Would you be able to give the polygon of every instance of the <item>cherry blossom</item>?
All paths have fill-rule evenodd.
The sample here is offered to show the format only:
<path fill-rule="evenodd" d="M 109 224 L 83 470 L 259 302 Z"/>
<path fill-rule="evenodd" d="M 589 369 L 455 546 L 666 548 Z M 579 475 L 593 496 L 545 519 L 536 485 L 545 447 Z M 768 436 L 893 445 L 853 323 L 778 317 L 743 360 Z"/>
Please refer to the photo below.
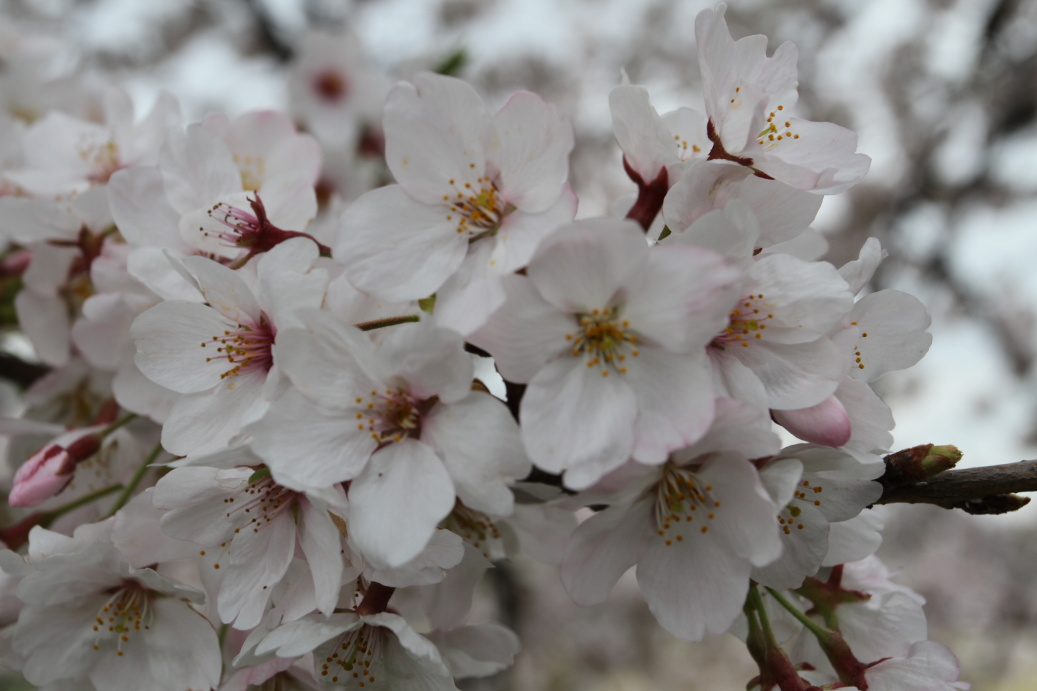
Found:
<path fill-rule="evenodd" d="M 856 153 L 857 137 L 853 132 L 834 124 L 807 121 L 788 114 L 797 99 L 796 47 L 790 43 L 783 43 L 770 58 L 766 56 L 767 38 L 759 34 L 733 41 L 725 20 L 726 5 L 722 3 L 714 10 L 705 10 L 696 17 L 695 27 L 700 67 L 702 71 L 708 120 L 707 133 L 713 145 L 707 158 L 728 160 L 749 167 L 758 175 L 779 180 L 799 189 L 828 194 L 840 192 L 862 179 L 870 167 L 870 157 Z"/>
<path fill-rule="evenodd" d="M 576 202 L 566 183 L 573 134 L 567 120 L 554 108 L 531 93 L 517 92 L 492 118 L 474 90 L 461 80 L 421 73 L 410 83 L 400 83 L 389 93 L 385 112 L 386 161 L 398 184 L 369 192 L 344 211 L 336 253 L 341 255 L 353 281 L 363 289 L 390 300 L 423 298 L 437 291 L 437 321 L 466 334 L 478 328 L 504 300 L 499 278 L 526 265 L 539 242 L 559 225 L 573 218 Z"/>
<path fill-rule="evenodd" d="M 646 463 L 662 463 L 669 451 L 694 442 L 704 434 L 713 416 L 713 398 L 703 347 L 721 329 L 728 303 L 733 300 L 735 272 L 711 251 L 689 246 L 659 246 L 650 250 L 634 223 L 607 219 L 578 221 L 555 233 L 530 261 L 526 276 L 506 277 L 507 302 L 471 340 L 493 354 L 504 379 L 528 384 L 521 406 L 523 440 L 533 462 L 549 472 L 565 472 L 565 484 L 576 489 L 588 486 L 631 457 Z"/>

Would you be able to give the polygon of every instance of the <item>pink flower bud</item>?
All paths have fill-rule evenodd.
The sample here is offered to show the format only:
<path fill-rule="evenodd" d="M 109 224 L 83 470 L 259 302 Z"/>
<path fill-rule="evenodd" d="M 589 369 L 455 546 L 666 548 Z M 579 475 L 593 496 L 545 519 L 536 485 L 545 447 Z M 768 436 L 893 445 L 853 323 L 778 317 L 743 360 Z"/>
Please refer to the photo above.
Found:
<path fill-rule="evenodd" d="M 806 441 L 832 447 L 839 447 L 848 442 L 852 433 L 850 417 L 842 403 L 834 396 L 830 397 L 813 407 L 796 410 L 773 410 L 772 415 L 775 421 L 797 437 Z"/>
<path fill-rule="evenodd" d="M 70 443 L 67 448 L 55 442 L 50 443 L 23 463 L 16 472 L 8 501 L 9 505 L 19 507 L 28 507 L 37 505 L 62 491 L 73 477 L 76 464 L 90 457 L 100 448 L 101 438 L 95 434 L 88 434 Z"/>

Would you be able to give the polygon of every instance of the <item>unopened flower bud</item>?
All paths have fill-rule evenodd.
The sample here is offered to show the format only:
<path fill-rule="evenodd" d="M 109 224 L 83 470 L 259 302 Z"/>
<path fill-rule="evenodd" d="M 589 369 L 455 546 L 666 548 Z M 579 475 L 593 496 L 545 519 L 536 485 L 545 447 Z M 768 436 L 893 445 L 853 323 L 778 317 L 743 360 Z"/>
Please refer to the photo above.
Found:
<path fill-rule="evenodd" d="M 962 456 L 962 452 L 952 445 L 937 446 L 930 443 L 895 452 L 885 457 L 887 469 L 880 481 L 886 489 L 924 480 L 954 467 Z"/>
<path fill-rule="evenodd" d="M 22 464 L 15 474 L 8 502 L 11 506 L 28 507 L 37 505 L 61 492 L 73 478 L 75 467 L 78 463 L 92 456 L 100 449 L 101 439 L 97 434 L 88 434 L 73 441 L 66 447 L 54 442 L 47 445 Z"/>

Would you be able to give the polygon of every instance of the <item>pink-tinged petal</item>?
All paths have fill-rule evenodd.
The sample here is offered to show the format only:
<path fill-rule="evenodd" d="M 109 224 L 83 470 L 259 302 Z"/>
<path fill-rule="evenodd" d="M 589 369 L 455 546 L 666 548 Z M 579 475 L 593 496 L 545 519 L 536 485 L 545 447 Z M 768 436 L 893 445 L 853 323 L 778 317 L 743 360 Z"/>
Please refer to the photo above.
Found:
<path fill-rule="evenodd" d="M 468 337 L 469 341 L 490 353 L 503 377 L 510 381 L 526 383 L 551 359 L 571 349 L 565 335 L 573 333 L 577 325 L 573 316 L 562 311 L 544 299 L 526 276 L 517 275 L 502 276 L 502 284 L 507 295 L 506 301 L 490 318 L 487 324 Z"/>
<path fill-rule="evenodd" d="M 161 691 L 173 691 L 177 689 L 202 689 L 213 688 L 219 684 L 222 662 L 219 642 L 215 631 L 209 621 L 180 599 L 166 598 L 153 601 L 156 619 L 163 624 L 150 633 L 147 649 L 147 661 L 150 668 L 150 677 L 162 684 Z M 97 688 L 115 688 L 101 683 Z M 134 688 L 139 688 L 132 676 Z"/>
<path fill-rule="evenodd" d="M 815 218 L 823 199 L 818 195 L 796 189 L 783 183 L 754 176 L 748 168 L 724 162 L 714 161 L 693 166 L 670 191 L 664 203 L 663 211 L 667 224 L 675 233 L 686 228 L 711 211 L 727 207 L 730 202 L 736 200 L 748 206 L 755 218 L 765 218 L 767 223 L 756 229 L 758 236 L 753 238 L 754 247 L 765 247 L 792 239 L 805 230 Z M 724 252 L 714 245 L 704 245 L 710 248 Z"/>
<path fill-rule="evenodd" d="M 751 462 L 715 456 L 713 461 L 708 462 L 697 472 L 702 481 L 712 487 L 713 496 L 722 499 L 723 505 L 716 509 L 716 519 L 709 524 L 711 533 L 729 549 L 756 566 L 768 563 L 778 557 L 781 551 L 776 515 L 778 510 L 759 478 L 758 472 Z"/>
<path fill-rule="evenodd" d="M 372 388 L 379 389 L 383 387 L 374 376 L 372 362 L 377 358 L 375 348 L 365 333 L 354 327 L 329 318 L 325 312 L 307 315 L 306 321 L 314 330 L 290 329 L 278 332 L 275 343 L 275 355 L 278 365 L 287 375 L 295 386 L 312 401 L 319 401 L 321 406 L 336 411 L 350 410 L 356 405 L 355 398 L 359 393 L 367 394 Z"/>
<path fill-rule="evenodd" d="M 763 384 L 767 401 L 766 407 L 783 410 L 805 408 L 818 404 L 834 392 L 845 373 L 846 363 L 841 351 L 829 339 L 823 338 L 813 342 L 789 345 L 770 343 L 757 348 L 755 343 L 748 347 L 729 347 L 722 357 L 735 358 L 756 378 Z M 732 380 L 728 379 L 727 383 L 734 398 L 755 404 L 754 400 L 743 397 L 742 392 L 734 389 Z"/>
<path fill-rule="evenodd" d="M 437 293 L 434 316 L 437 324 L 466 336 L 483 326 L 489 318 L 505 301 L 505 294 L 501 280 L 502 272 L 496 270 L 490 257 L 495 247 L 489 242 L 481 241 L 470 247 L 468 254 L 458 270 L 443 285 Z"/>
<path fill-rule="evenodd" d="M 366 428 L 361 429 L 353 416 L 329 410 L 315 404 L 295 390 L 289 390 L 270 407 L 263 419 L 249 428 L 253 436 L 252 445 L 256 452 L 266 463 L 279 484 L 299 490 L 326 487 L 356 478 L 378 445 Z"/>
<path fill-rule="evenodd" d="M 870 691 L 950 691 L 970 688 L 969 683 L 957 681 L 960 673 L 960 664 L 951 650 L 942 644 L 927 640 L 922 640 L 912 644 L 909 652 L 906 658 L 895 657 L 881 662 L 865 670 L 864 675 Z"/>
<path fill-rule="evenodd" d="M 162 531 L 174 538 L 193 541 L 203 546 L 216 546 L 226 539 L 232 527 L 227 520 L 227 506 L 223 501 L 231 491 L 244 486 L 254 471 L 250 468 L 237 468 L 225 470 L 209 467 L 183 467 L 174 469 L 158 481 L 152 493 L 152 502 L 156 509 L 164 510 L 161 520 Z"/>
<path fill-rule="evenodd" d="M 172 250 L 160 247 L 141 247 L 133 250 L 127 258 L 126 264 L 127 272 L 144 286 L 163 299 L 202 302 L 201 296 L 193 280 L 185 278 L 171 262 L 170 257 L 184 257 L 184 253 L 174 253 Z"/>
<path fill-rule="evenodd" d="M 766 319 L 766 333 L 762 334 L 765 340 L 776 343 L 793 344 L 803 343 L 828 335 L 841 326 L 853 306 L 853 298 L 845 282 L 833 266 L 825 262 L 807 262 L 788 255 L 770 255 L 755 261 L 749 272 L 753 286 L 750 291 L 764 295 L 752 301 L 752 307 L 771 313 Z"/>
<path fill-rule="evenodd" d="M 488 569 L 493 568 L 493 564 L 480 550 L 448 530 L 438 530 L 430 543 L 430 547 L 444 534 L 458 538 L 462 555 L 460 560 L 444 574 L 437 587 L 422 589 L 421 594 L 427 616 L 432 629 L 449 630 L 462 624 L 471 610 L 477 586 L 482 580 Z M 371 579 L 381 583 L 386 582 L 375 578 Z"/>
<path fill-rule="evenodd" d="M 148 379 L 131 360 L 118 370 L 112 383 L 112 389 L 115 399 L 124 409 L 135 411 L 161 424 L 167 417 L 178 395 Z"/>
<path fill-rule="evenodd" d="M 894 426 L 894 420 L 890 409 L 868 384 L 846 377 L 841 383 L 835 394 L 846 408 L 853 423 L 852 437 L 844 450 L 850 453 L 866 464 L 874 459 L 872 451 L 876 449 L 888 449 L 892 447 L 893 439 L 891 432 Z"/>
<path fill-rule="evenodd" d="M 633 390 L 618 376 L 603 376 L 597 368 L 587 367 L 582 358 L 563 357 L 549 363 L 531 380 L 521 403 L 522 438 L 530 457 L 537 466 L 549 472 L 566 472 L 565 484 L 574 489 L 586 488 L 628 459 L 633 447 L 637 400 Z"/>
<path fill-rule="evenodd" d="M 300 513 L 298 537 L 300 547 L 309 567 L 313 580 L 316 605 L 319 610 L 326 615 L 330 615 L 334 610 L 342 583 L 344 568 L 344 564 L 341 552 L 341 534 L 326 509 L 308 500 L 299 501 Z"/>
<path fill-rule="evenodd" d="M 294 133 L 280 140 L 266 156 L 267 169 L 278 174 L 290 175 L 306 183 L 312 188 L 317 182 L 320 174 L 323 161 L 323 154 L 319 143 L 310 134 L 300 133 Z M 270 179 L 269 175 L 266 180 Z"/>
<path fill-rule="evenodd" d="M 453 480 L 457 495 L 468 507 L 495 516 L 509 516 L 513 507 L 513 496 L 508 486 L 513 481 L 524 477 L 530 471 L 530 463 L 523 449 L 518 427 L 505 406 L 491 395 L 472 391 L 466 398 L 451 405 L 438 405 L 423 419 L 421 439 L 436 449 Z"/>
<path fill-rule="evenodd" d="M 351 612 L 333 614 L 325 619 L 309 618 L 287 622 L 276 628 L 258 642 L 253 653 L 257 655 L 265 655 L 272 652 L 281 657 L 298 657 L 312 651 L 322 643 L 340 634 L 360 628 L 364 624 L 357 615 Z"/>
<path fill-rule="evenodd" d="M 721 256 L 708 250 L 688 245 L 655 246 L 649 255 L 644 278 L 638 290 L 629 296 L 623 314 L 634 330 L 670 351 L 689 352 L 703 348 L 728 324 L 730 308 L 738 298 L 740 271 L 724 262 Z"/>
<path fill-rule="evenodd" d="M 888 255 L 887 251 L 881 248 L 881 244 L 877 238 L 872 237 L 867 239 L 861 248 L 858 259 L 850 261 L 839 268 L 839 272 L 849 286 L 851 293 L 857 295 L 870 281 L 882 260 Z"/>
<path fill-rule="evenodd" d="M 15 297 L 14 303 L 19 324 L 31 342 L 40 360 L 51 366 L 60 367 L 68 363 L 71 340 L 68 307 L 64 301 L 57 296 L 38 293 L 28 289 L 23 289 Z"/>
<path fill-rule="evenodd" d="M 834 566 L 864 559 L 874 554 L 882 542 L 883 519 L 871 510 L 860 514 L 854 518 L 830 524 L 829 531 L 828 550 L 822 562 L 822 566 Z"/>
<path fill-rule="evenodd" d="M 366 579 L 391 587 L 406 587 L 424 585 L 441 584 L 448 573 L 453 575 L 453 569 L 461 562 L 465 554 L 465 544 L 459 535 L 444 529 L 437 529 L 421 552 L 401 566 L 392 568 L 380 568 L 369 562 L 364 566 L 363 575 Z M 489 567 L 488 562 L 484 569 Z"/>
<path fill-rule="evenodd" d="M 171 206 L 181 214 L 209 205 L 223 195 L 241 190 L 241 175 L 234 163 L 229 148 L 219 137 L 198 124 L 189 126 L 184 134 L 172 129 L 160 155 L 163 178 L 163 188 Z"/>
<path fill-rule="evenodd" d="M 644 499 L 631 506 L 610 508 L 596 514 L 579 525 L 572 535 L 560 568 L 560 573 L 563 584 L 575 602 L 583 607 L 603 602 L 620 577 L 637 562 L 642 547 L 654 534 L 650 514 L 650 500 Z"/>
<path fill-rule="evenodd" d="M 853 131 L 831 123 L 810 121 L 789 117 L 790 128 L 782 129 L 783 136 L 780 141 L 768 142 L 764 155 L 753 159 L 756 168 L 772 177 L 796 188 L 824 194 L 833 194 L 841 192 L 863 179 L 870 167 L 871 159 L 863 154 L 856 153 L 857 136 Z M 791 132 L 793 136 L 784 136 L 785 131 Z"/>
<path fill-rule="evenodd" d="M 865 296 L 855 304 L 850 317 L 860 332 L 855 351 L 858 360 L 849 373 L 856 379 L 870 382 L 889 371 L 905 369 L 917 363 L 927 352 L 932 342 L 932 335 L 924 330 L 931 324 L 931 319 L 924 305 L 914 296 L 895 290 L 885 290 Z"/>
<path fill-rule="evenodd" d="M 512 94 L 504 105 L 492 118 L 499 138 L 499 148 L 491 153 L 490 159 L 496 162 L 499 170 L 504 199 L 522 211 L 533 213 L 545 211 L 556 202 L 568 175 L 568 158 L 574 144 L 574 132 L 568 119 L 555 108 L 533 93 L 522 91 Z"/>
<path fill-rule="evenodd" d="M 265 381 L 265 377 L 246 374 L 231 378 L 207 391 L 185 395 L 175 403 L 162 429 L 162 445 L 170 452 L 176 455 L 185 455 L 219 450 L 227 444 L 233 436 L 239 433 L 242 425 L 248 422 L 251 413 L 263 405 L 260 395 Z"/>
<path fill-rule="evenodd" d="M 806 441 L 831 447 L 840 447 L 849 441 L 852 433 L 851 422 L 848 412 L 834 394 L 813 407 L 795 410 L 773 410 L 772 414 L 775 421 L 797 437 Z"/>
<path fill-rule="evenodd" d="M 639 175 L 644 182 L 655 180 L 664 167 L 677 161 L 673 135 L 650 103 L 648 91 L 644 87 L 628 84 L 623 84 L 613 88 L 609 96 L 613 133 L 622 151 L 627 165 Z"/>
<path fill-rule="evenodd" d="M 217 600 L 221 620 L 235 625 L 238 629 L 245 630 L 257 626 L 262 618 L 273 587 L 282 580 L 294 555 L 296 544 L 296 526 L 291 513 L 287 510 L 267 521 L 258 515 L 252 520 L 265 522 L 261 525 L 245 524 L 235 536 L 226 555 L 219 563 L 223 578 Z"/>
<path fill-rule="evenodd" d="M 294 238 L 280 244 L 260 257 L 257 270 L 256 292 L 257 300 L 279 330 L 301 325 L 295 314 L 298 309 L 309 308 L 318 309 L 322 304 L 328 281 L 327 270 L 312 268 L 318 257 L 318 249 L 315 243 L 306 238 Z"/>
<path fill-rule="evenodd" d="M 750 565 L 748 561 L 736 555 L 724 543 L 708 534 L 690 530 L 688 539 L 668 545 L 660 538 L 653 536 L 637 568 L 637 579 L 650 610 L 660 624 L 677 638 L 688 641 L 700 641 L 707 633 L 719 634 L 728 630 L 740 613 L 749 584 Z"/>
<path fill-rule="evenodd" d="M 225 361 L 217 360 L 207 363 L 205 358 L 218 355 L 215 350 L 218 346 L 211 343 L 214 336 L 220 335 L 232 325 L 212 308 L 196 303 L 170 301 L 160 303 L 141 314 L 133 323 L 130 333 L 136 343 L 137 353 L 134 360 L 139 368 L 150 380 L 179 393 L 194 393 L 207 390 L 222 383 L 222 374 L 229 368 Z"/>
<path fill-rule="evenodd" d="M 542 241 L 563 225 L 573 220 L 577 209 L 578 199 L 570 187 L 566 185 L 556 202 L 540 213 L 528 213 L 523 210 L 517 210 L 505 216 L 494 238 L 485 240 L 494 246 L 489 259 L 492 269 L 500 274 L 513 272 L 526 266 Z"/>
<path fill-rule="evenodd" d="M 442 463 L 430 446 L 420 442 L 405 440 L 388 446 L 373 456 L 364 471 L 352 483 L 349 490 L 350 510 L 348 519 L 353 538 L 362 553 L 376 564 L 393 567 L 402 565 L 419 554 L 428 543 L 438 524 L 453 508 L 455 497 L 452 481 Z"/>
<path fill-rule="evenodd" d="M 468 183 L 478 188 L 477 180 L 486 173 L 485 145 L 492 139 L 493 125 L 484 105 L 473 87 L 460 79 L 427 73 L 420 73 L 411 79 L 413 83 L 400 82 L 390 91 L 385 104 L 384 125 L 386 144 L 386 161 L 396 180 L 413 198 L 429 204 L 441 203 L 442 196 Z"/>
<path fill-rule="evenodd" d="M 490 676 L 510 667 L 521 648 L 520 640 L 515 633 L 501 625 L 493 622 L 486 622 L 479 624 L 460 626 L 451 630 L 435 632 L 428 637 L 437 645 L 454 678 L 482 677 Z"/>
<path fill-rule="evenodd" d="M 211 307 L 238 324 L 254 328 L 260 323 L 261 310 L 252 290 L 239 273 L 210 259 L 203 257 L 191 256 L 183 259 L 183 264 L 196 279 L 200 291 Z"/>
<path fill-rule="evenodd" d="M 258 110 L 245 113 L 235 119 L 232 125 L 224 116 L 209 115 L 203 123 L 206 128 L 226 139 L 227 143 L 239 158 L 265 158 L 273 145 L 296 135 L 295 125 L 289 115 L 273 110 Z"/>
<path fill-rule="evenodd" d="M 749 128 L 754 114 L 751 107 L 747 107 L 748 94 L 737 97 L 733 92 L 736 86 L 741 87 L 735 57 L 735 46 L 724 17 L 726 5 L 713 10 L 705 10 L 696 15 L 695 30 L 699 66 L 702 73 L 705 105 L 707 114 L 719 130 L 726 147 L 734 153 L 743 149 L 749 135 Z"/>
<path fill-rule="evenodd" d="M 307 227 L 317 214 L 318 204 L 314 184 L 306 177 L 302 177 L 292 171 L 285 171 L 267 176 L 261 189 L 258 193 L 263 202 L 270 222 L 277 227 L 286 230 L 307 230 Z"/>
<path fill-rule="evenodd" d="M 638 402 L 638 412 L 635 424 L 635 438 L 632 456 L 641 463 L 656 464 L 664 462 L 671 451 L 693 444 L 705 434 L 713 420 L 715 407 L 711 375 L 704 352 L 681 354 L 671 353 L 655 347 L 642 347 L 637 358 L 628 358 L 628 371 L 622 376 L 633 390 Z"/>
<path fill-rule="evenodd" d="M 608 218 L 597 218 L 574 222 L 558 230 L 543 242 L 528 266 L 527 273 L 544 299 L 565 312 L 582 313 L 626 302 L 629 285 L 638 282 L 645 270 L 648 259 L 648 247 L 643 232 L 633 222 Z"/>
<path fill-rule="evenodd" d="M 465 397 L 470 390 L 474 371 L 474 364 L 464 349 L 464 343 L 460 336 L 451 330 L 438 328 L 430 320 L 416 323 L 409 323 L 393 327 L 380 344 L 378 361 L 380 380 L 385 382 L 406 381 L 409 395 L 421 400 L 429 399 L 435 396 L 445 403 L 452 403 Z"/>
<path fill-rule="evenodd" d="M 718 398 L 716 402 L 716 415 L 707 433 L 691 448 L 673 453 L 673 459 L 679 463 L 687 463 L 698 457 L 714 452 L 735 451 L 745 458 L 754 459 L 775 455 L 780 450 L 780 442 L 764 409 L 748 405 L 742 402 L 728 398 Z"/>
<path fill-rule="evenodd" d="M 50 199 L 39 199 L 9 196 L 0 197 L 0 214 L 4 220 L 4 238 L 24 245 L 49 240 L 74 240 L 83 222 L 65 206 L 57 203 Z"/>
<path fill-rule="evenodd" d="M 341 218 L 338 242 L 334 249 L 334 257 L 345 264 L 350 278 L 357 286 L 387 300 L 398 301 L 423 298 L 435 292 L 461 264 L 467 252 L 467 236 L 457 231 L 458 224 L 447 207 L 422 203 L 409 196 L 400 186 L 393 185 L 373 190 L 363 195 L 348 207 Z"/>

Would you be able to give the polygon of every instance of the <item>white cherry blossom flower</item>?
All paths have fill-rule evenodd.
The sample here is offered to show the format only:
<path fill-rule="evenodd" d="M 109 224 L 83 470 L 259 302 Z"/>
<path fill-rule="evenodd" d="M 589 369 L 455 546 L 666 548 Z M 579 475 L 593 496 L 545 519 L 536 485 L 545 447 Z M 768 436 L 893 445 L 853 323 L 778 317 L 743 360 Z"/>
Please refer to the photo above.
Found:
<path fill-rule="evenodd" d="M 751 168 L 756 174 L 781 181 L 799 189 L 828 194 L 839 192 L 861 180 L 870 167 L 870 157 L 856 153 L 857 137 L 853 132 L 834 124 L 807 121 L 788 114 L 797 97 L 796 47 L 788 42 L 781 45 L 770 58 L 766 55 L 767 37 L 759 34 L 733 41 L 724 17 L 726 5 L 722 2 L 715 10 L 705 9 L 696 18 L 695 28 L 708 117 L 707 134 L 714 144 L 707 158 L 728 160 Z"/>
<path fill-rule="evenodd" d="M 575 215 L 575 198 L 567 187 L 568 156 L 574 142 L 570 124 L 557 110 L 529 92 L 516 92 L 492 118 L 472 87 L 457 79 L 424 73 L 392 88 L 385 107 L 386 160 L 398 184 L 368 192 L 345 210 L 335 255 L 344 262 L 356 286 L 388 300 L 419 299 L 437 292 L 436 317 L 438 322 L 466 334 L 479 327 L 504 298 L 499 277 L 525 266 L 541 239 Z"/>
<path fill-rule="evenodd" d="M 281 657 L 296 657 L 313 651 L 317 667 L 316 674 L 324 684 L 350 689 L 421 689 L 429 691 L 456 691 L 450 671 L 434 644 L 419 634 L 400 616 L 386 612 L 372 615 L 361 615 L 350 612 L 334 614 L 327 618 L 309 617 L 282 625 L 258 640 L 254 651 L 256 655 L 276 654 Z"/>
<path fill-rule="evenodd" d="M 29 568 L 16 591 L 24 605 L 12 635 L 13 648 L 24 657 L 23 673 L 33 684 L 85 683 L 115 691 L 138 691 L 143 688 L 159 691 L 206 691 L 218 683 L 221 663 L 217 638 L 211 624 L 192 608 L 191 603 L 201 601 L 202 593 L 174 582 L 148 568 L 140 569 L 128 566 L 110 542 L 111 521 L 81 526 L 71 538 L 35 527 L 30 535 Z"/>
<path fill-rule="evenodd" d="M 773 454 L 779 444 L 762 413 L 730 399 L 720 399 L 714 426 L 698 444 L 674 453 L 668 462 L 656 468 L 644 469 L 612 505 L 581 524 L 575 532 L 561 569 L 562 581 L 577 603 L 587 605 L 603 601 L 619 577 L 635 563 L 638 582 L 652 613 L 663 627 L 682 640 L 700 640 L 706 633 L 722 633 L 729 628 L 741 612 L 752 570 L 777 558 L 782 548 L 778 536 L 777 507 L 766 491 L 750 459 Z"/>
<path fill-rule="evenodd" d="M 723 326 L 725 314 L 734 298 L 736 272 L 709 250 L 683 245 L 649 247 L 635 224 L 612 219 L 592 219 L 569 224 L 544 243 L 530 262 L 526 276 L 506 277 L 507 302 L 471 340 L 493 355 L 505 380 L 528 383 L 521 405 L 522 437 L 533 463 L 550 472 L 565 472 L 565 483 L 572 488 L 585 488 L 632 456 L 641 463 L 663 463 L 669 451 L 693 443 L 704 434 L 713 418 L 713 394 L 703 348 Z"/>
<path fill-rule="evenodd" d="M 261 415 L 278 384 L 273 351 L 279 329 L 296 324 L 293 313 L 300 308 L 320 306 L 327 280 L 325 271 L 312 268 L 318 251 L 311 241 L 300 238 L 286 242 L 261 258 L 254 288 L 240 274 L 203 257 L 185 257 L 183 265 L 208 303 L 165 301 L 139 315 L 130 331 L 137 345 L 136 365 L 150 380 L 182 395 L 173 407 L 163 429 L 163 444 L 168 450 L 179 455 L 219 450 L 239 431 L 242 425 Z"/>
<path fill-rule="evenodd" d="M 278 399 L 261 422 L 251 427 L 254 447 L 280 484 L 299 489 L 327 487 L 335 483 L 350 481 L 348 520 L 351 536 L 364 556 L 380 566 L 400 566 L 424 549 L 436 526 L 454 507 L 456 497 L 475 509 L 498 515 L 510 515 L 513 499 L 507 483 L 525 475 L 529 469 L 515 423 L 502 403 L 488 394 L 471 390 L 473 367 L 458 335 L 425 322 L 393 326 L 376 346 L 360 329 L 338 323 L 325 313 L 310 312 L 305 319 L 311 331 L 296 329 L 283 333 L 282 365 L 295 386 Z"/>
<path fill-rule="evenodd" d="M 340 533 L 328 512 L 333 507 L 340 515 L 345 513 L 345 493 L 331 489 L 311 495 L 279 487 L 269 475 L 250 467 L 223 470 L 201 467 L 176 468 L 158 482 L 153 494 L 154 507 L 164 510 L 162 530 L 173 537 L 194 542 L 204 547 L 199 551 L 207 580 L 211 581 L 221 620 L 240 629 L 249 629 L 259 624 L 274 588 L 284 577 L 297 550 L 303 554 L 312 579 L 318 608 L 327 615 L 333 611 L 345 576 Z"/>

